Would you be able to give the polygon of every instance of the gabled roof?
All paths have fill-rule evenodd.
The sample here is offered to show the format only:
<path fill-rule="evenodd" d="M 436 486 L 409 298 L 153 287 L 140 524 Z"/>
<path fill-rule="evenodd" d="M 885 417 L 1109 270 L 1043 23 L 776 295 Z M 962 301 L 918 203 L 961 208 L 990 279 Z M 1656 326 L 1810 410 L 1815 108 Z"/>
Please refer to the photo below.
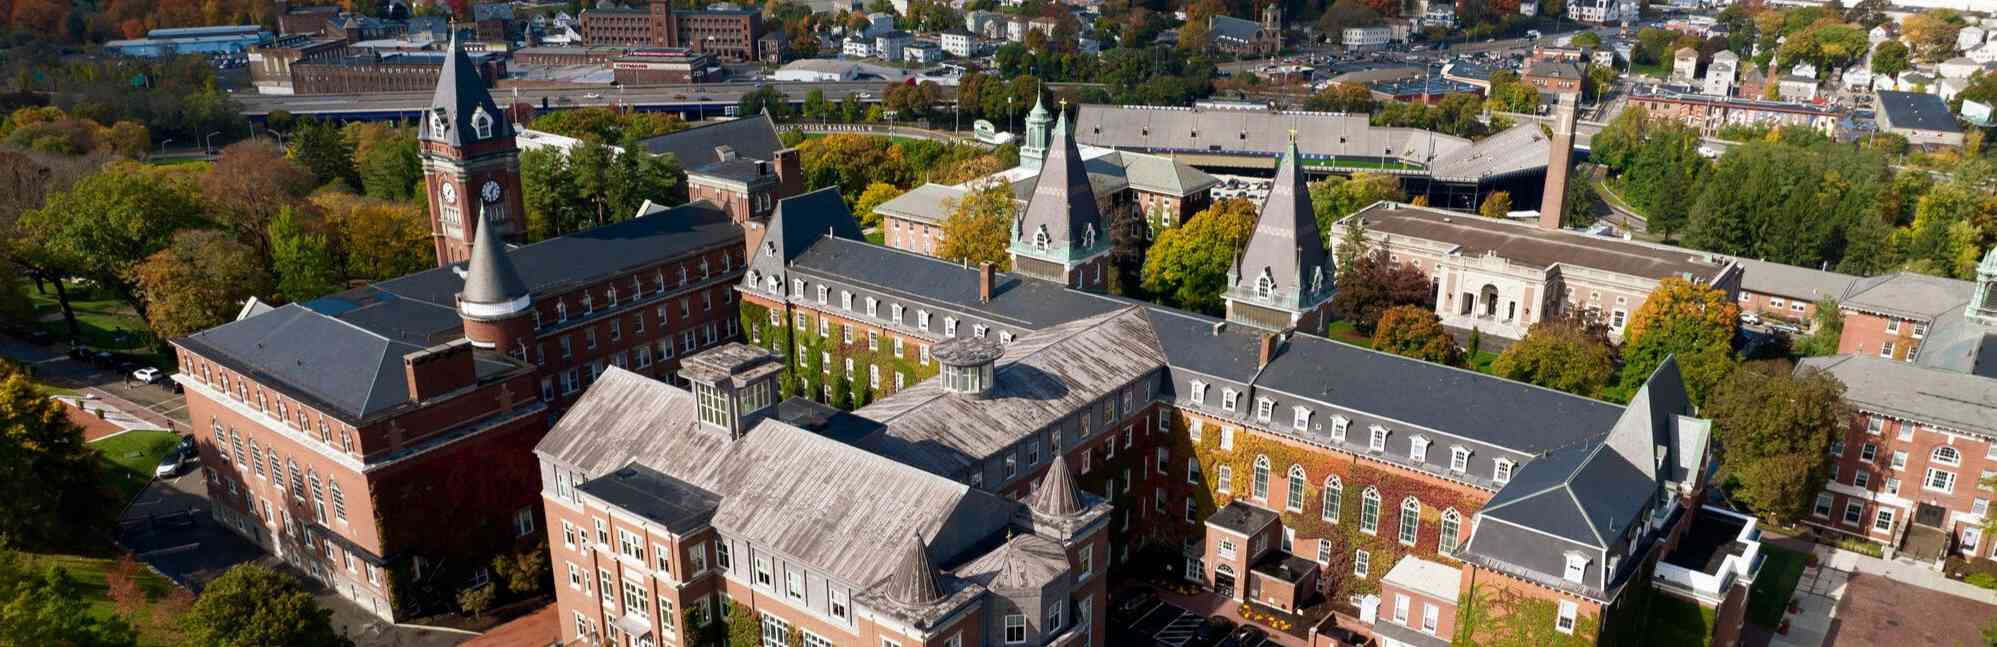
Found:
<path fill-rule="evenodd" d="M 1864 353 L 1807 358 L 1798 363 L 1797 371 L 1824 370 L 1845 385 L 1845 398 L 1859 408 L 1936 426 L 1997 438 L 1997 378 L 1929 368 Z"/>
<path fill-rule="evenodd" d="M 505 252 L 503 243 L 497 235 L 492 235 L 489 219 L 482 210 L 478 215 L 473 248 L 469 261 L 462 297 L 466 302 L 482 304 L 503 304 L 529 295 L 529 290 Z"/>
<path fill-rule="evenodd" d="M 1092 231 L 1096 248 L 1108 245 L 1108 235 L 1102 224 L 1096 197 L 1082 156 L 1068 125 L 1065 109 L 1056 124 L 1053 140 L 1035 183 L 1033 195 L 1018 220 L 1012 237 L 1015 249 L 1030 249 L 1037 233 L 1044 230 L 1049 238 L 1048 249 L 1069 251 L 1080 257 L 1093 249 L 1084 249 L 1083 244 Z"/>
<path fill-rule="evenodd" d="M 1096 295 L 1068 289 L 1059 284 L 1003 272 L 995 273 L 993 294 L 989 302 L 980 300 L 977 268 L 921 254 L 874 245 L 858 239 L 823 237 L 801 243 L 810 245 L 796 254 L 790 268 L 794 273 L 826 279 L 863 289 L 909 298 L 911 307 L 921 307 L 924 302 L 991 319 L 995 322 L 1031 328 L 1041 328 L 1119 309 L 1121 303 Z M 835 190 L 829 197 L 834 202 L 841 201 Z"/>
<path fill-rule="evenodd" d="M 1852 275 L 1747 258 L 1738 258 L 1734 261 L 1742 266 L 1741 290 L 1779 296 L 1795 300 L 1814 301 L 1825 298 L 1842 299 L 1859 278 Z"/>
<path fill-rule="evenodd" d="M 1997 377 L 1997 322 L 1989 322 L 1965 312 L 1951 312 L 1938 317 L 1928 334 L 1920 343 L 1917 364 L 1924 367 L 1987 377 Z"/>
<path fill-rule="evenodd" d="M 509 140 L 514 136 L 513 126 L 491 97 L 474 63 L 454 35 L 447 60 L 443 65 L 430 106 L 432 114 L 441 118 L 443 129 L 440 133 L 433 118 L 421 119 L 419 138 L 460 147 L 479 141 L 474 125 L 474 116 L 481 112 L 492 121 L 490 140 Z"/>
<path fill-rule="evenodd" d="M 835 185 L 781 200 L 770 219 L 763 241 L 764 250 L 758 250 L 759 256 L 768 250 L 784 264 L 788 264 L 813 246 L 813 242 L 827 236 L 857 241 L 865 239 Z"/>
<path fill-rule="evenodd" d="M 1896 272 L 1889 274 L 1859 279 L 1853 285 L 1842 303 L 1842 307 L 1868 312 L 1891 315 L 1914 320 L 1931 320 L 1951 311 L 1959 311 L 1969 301 L 1974 284 L 1970 282 L 1909 272 Z"/>

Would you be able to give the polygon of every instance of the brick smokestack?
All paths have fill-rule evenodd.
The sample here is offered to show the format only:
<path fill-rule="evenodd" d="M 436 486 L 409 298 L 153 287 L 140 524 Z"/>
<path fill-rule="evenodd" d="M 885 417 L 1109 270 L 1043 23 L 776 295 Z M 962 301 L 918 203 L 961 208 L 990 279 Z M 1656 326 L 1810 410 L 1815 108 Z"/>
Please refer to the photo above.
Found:
<path fill-rule="evenodd" d="M 1560 228 L 1572 161 L 1577 115 L 1578 94 L 1563 92 L 1558 94 L 1557 104 L 1553 113 L 1553 122 L 1550 126 L 1549 154 L 1540 210 L 1539 224 L 1541 228 L 1552 230 Z"/>
<path fill-rule="evenodd" d="M 474 384 L 476 380 L 473 347 L 469 340 L 460 339 L 406 354 L 403 358 L 408 394 L 411 400 L 418 402 Z"/>
<path fill-rule="evenodd" d="M 979 294 L 980 302 L 990 302 L 993 295 L 995 279 L 995 268 L 992 262 L 981 262 L 979 269 Z"/>
<path fill-rule="evenodd" d="M 1276 356 L 1280 337 L 1275 333 L 1266 333 L 1260 336 L 1258 346 L 1258 368 L 1263 368 L 1270 364 Z"/>

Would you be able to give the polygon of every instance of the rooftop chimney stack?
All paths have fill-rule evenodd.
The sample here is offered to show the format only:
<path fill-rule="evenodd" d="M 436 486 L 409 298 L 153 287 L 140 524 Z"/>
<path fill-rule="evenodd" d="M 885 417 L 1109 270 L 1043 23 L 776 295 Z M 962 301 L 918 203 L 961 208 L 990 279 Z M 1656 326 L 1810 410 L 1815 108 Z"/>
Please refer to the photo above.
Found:
<path fill-rule="evenodd" d="M 1275 333 L 1267 333 L 1260 336 L 1258 346 L 1258 368 L 1263 368 L 1269 365 L 1275 357 L 1280 340 L 1280 336 Z"/>
<path fill-rule="evenodd" d="M 979 269 L 979 298 L 981 303 L 989 303 L 993 296 L 995 277 L 995 270 L 993 262 L 981 262 Z"/>
<path fill-rule="evenodd" d="M 1562 92 L 1558 94 L 1549 141 L 1549 153 L 1539 218 L 1540 228 L 1556 230 L 1561 228 L 1561 220 L 1572 161 L 1577 115 L 1578 94 Z"/>

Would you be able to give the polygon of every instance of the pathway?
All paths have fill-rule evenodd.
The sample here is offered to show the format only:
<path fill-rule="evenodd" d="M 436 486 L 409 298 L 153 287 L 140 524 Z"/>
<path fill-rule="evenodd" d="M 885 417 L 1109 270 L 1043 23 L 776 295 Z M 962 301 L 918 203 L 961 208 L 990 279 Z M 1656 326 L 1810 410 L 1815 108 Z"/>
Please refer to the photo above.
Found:
<path fill-rule="evenodd" d="M 1878 558 L 1830 546 L 1783 538 L 1769 540 L 1785 548 L 1808 551 L 1815 556 L 1815 563 L 1805 569 L 1795 593 L 1797 610 L 1786 615 L 1791 627 L 1787 634 L 1772 636 L 1770 647 L 1821 647 L 1840 633 L 1839 627 L 1846 621 L 1844 599 L 1854 577 L 1875 577 L 1984 604 L 1997 605 L 1997 592 L 1948 578 L 1928 565 L 1910 560 Z"/>
<path fill-rule="evenodd" d="M 54 396 L 55 399 L 70 407 L 85 411 L 88 416 L 95 417 L 97 412 L 103 412 L 102 421 L 118 428 L 121 432 L 143 429 L 147 430 L 164 428 L 164 422 L 156 422 L 129 412 L 119 404 L 129 405 L 129 402 L 114 402 L 100 397 L 86 399 L 73 396 Z M 111 436 L 117 433 L 98 434 L 90 440 L 95 440 Z M 132 407 L 136 410 L 144 412 L 143 408 Z"/>

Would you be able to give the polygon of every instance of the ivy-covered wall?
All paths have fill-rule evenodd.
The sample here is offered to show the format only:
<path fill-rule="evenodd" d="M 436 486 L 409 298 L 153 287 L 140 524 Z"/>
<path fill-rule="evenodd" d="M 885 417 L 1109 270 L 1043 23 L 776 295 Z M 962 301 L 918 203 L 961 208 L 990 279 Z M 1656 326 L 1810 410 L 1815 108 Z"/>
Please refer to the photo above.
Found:
<path fill-rule="evenodd" d="M 1510 584 L 1502 582 L 1494 585 L 1472 583 L 1457 611 L 1456 630 L 1452 645 L 1462 647 L 1588 647 L 1596 645 L 1601 626 L 1599 615 L 1590 603 L 1582 603 L 1572 633 L 1563 633 L 1556 628 L 1558 606 L 1555 598 L 1534 596 L 1514 587 L 1532 586 L 1524 583 Z M 1486 579 L 1502 577 L 1494 574 L 1485 574 Z"/>
<path fill-rule="evenodd" d="M 1191 414 L 1182 412 L 1173 419 L 1173 456 L 1197 456 L 1201 473 L 1200 484 L 1180 486 L 1198 503 L 1196 518 L 1202 520 L 1237 497 L 1251 498 L 1254 462 L 1263 455 L 1269 458 L 1269 485 L 1267 499 L 1256 504 L 1280 512 L 1281 523 L 1296 532 L 1292 553 L 1315 561 L 1320 539 L 1330 539 L 1331 551 L 1320 586 L 1330 600 L 1342 600 L 1346 595 L 1378 592 L 1378 582 L 1402 556 L 1410 554 L 1449 565 L 1457 562 L 1438 553 L 1443 513 L 1452 508 L 1458 513 L 1457 545 L 1469 537 L 1471 518 L 1491 494 L 1433 479 L 1410 475 L 1347 453 L 1311 447 L 1203 417 L 1202 435 L 1196 442 L 1190 435 Z M 1412 495 L 1421 505 L 1416 543 L 1411 547 L 1398 542 L 1402 502 Z M 1369 486 L 1381 493 L 1377 531 L 1371 534 L 1360 531 L 1364 492 Z M 1301 511 L 1287 511 L 1288 477 L 1293 464 L 1305 468 L 1305 487 Z M 1326 476 L 1338 475 L 1342 489 L 1336 522 L 1322 518 Z M 1353 575 L 1355 551 L 1363 549 L 1370 553 L 1367 577 Z M 1178 457 L 1171 466 L 1171 483 L 1186 484 L 1185 460 Z M 1218 477 L 1222 465 L 1233 471 L 1230 492 L 1221 492 Z M 1221 449 L 1222 427 L 1235 427 L 1231 449 Z M 1204 535 L 1204 524 L 1174 526 Z"/>
<path fill-rule="evenodd" d="M 742 327 L 751 343 L 768 348 L 783 356 L 790 369 L 781 383 L 782 397 L 798 395 L 847 410 L 856 409 L 881 396 L 895 391 L 895 373 L 906 375 L 906 385 L 914 385 L 936 374 L 940 367 L 933 361 L 924 367 L 920 359 L 920 345 L 928 343 L 905 337 L 901 354 L 894 353 L 894 333 L 809 310 L 797 310 L 805 315 L 805 327 L 797 330 L 794 318 L 779 317 L 780 325 L 770 325 L 770 305 L 745 298 L 739 307 Z M 880 387 L 876 389 L 869 386 L 868 367 L 880 366 Z M 866 334 L 870 329 L 878 334 L 877 348 L 870 350 Z M 844 373 L 844 361 L 850 357 L 855 363 L 850 381 Z M 824 352 L 830 352 L 832 364 L 829 376 L 823 363 Z M 820 317 L 827 319 L 825 336 L 818 335 Z M 845 342 L 845 326 L 852 326 L 852 343 Z M 827 399 L 825 390 L 829 380 L 834 395 Z"/>

